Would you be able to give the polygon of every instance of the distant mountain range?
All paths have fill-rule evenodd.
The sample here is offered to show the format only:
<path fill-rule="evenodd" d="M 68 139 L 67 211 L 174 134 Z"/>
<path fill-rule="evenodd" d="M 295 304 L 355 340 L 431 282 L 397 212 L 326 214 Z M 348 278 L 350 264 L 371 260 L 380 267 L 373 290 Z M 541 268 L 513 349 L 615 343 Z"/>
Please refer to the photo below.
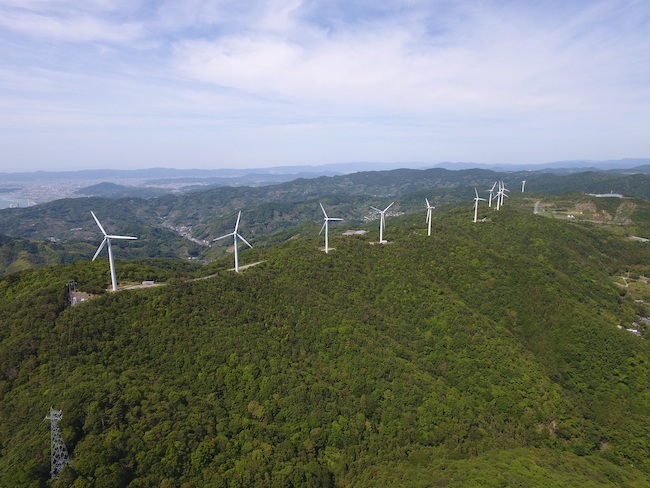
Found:
<path fill-rule="evenodd" d="M 437 164 L 433 167 L 439 167 L 452 170 L 472 169 L 477 168 L 503 172 L 522 171 L 535 171 L 555 173 L 569 173 L 591 171 L 634 170 L 632 171 L 646 173 L 650 172 L 650 159 L 646 158 L 627 158 L 618 160 L 603 160 L 599 161 L 591 160 L 572 160 L 535 164 L 493 164 L 465 162 L 458 162 L 452 163 L 446 162 Z"/>
<path fill-rule="evenodd" d="M 472 169 L 486 169 L 502 172 L 527 171 L 541 171 L 562 173 L 591 170 L 598 171 L 621 170 L 633 170 L 639 172 L 650 172 L 650 158 L 627 158 L 616 160 L 573 160 L 534 164 L 496 164 L 465 162 L 444 162 L 433 164 L 421 162 L 399 162 L 391 163 L 369 162 L 354 162 L 317 165 L 281 166 L 266 168 L 182 169 L 164 168 L 155 168 L 128 170 L 108 169 L 65 171 L 47 171 L 0 173 L 3 182 L 15 181 L 46 180 L 100 180 L 131 179 L 146 180 L 150 183 L 172 180 L 191 182 L 206 179 L 217 179 L 222 185 L 229 180 L 242 184 L 249 184 L 251 179 L 276 183 L 288 180 L 287 175 L 296 178 L 303 177 L 308 178 L 349 174 L 364 171 L 382 171 L 405 168 L 412 169 L 441 168 L 453 170 Z"/>
<path fill-rule="evenodd" d="M 571 199 L 582 198 L 585 193 L 618 193 L 627 197 L 650 198 L 650 174 L 624 174 L 606 171 L 589 171 L 567 174 L 525 171 L 499 172 L 483 169 L 473 169 L 453 171 L 441 168 L 422 169 L 405 169 L 361 172 L 330 177 L 300 178 L 274 185 L 202 187 L 201 191 L 174 191 L 168 187 L 165 195 L 155 196 L 155 189 L 103 183 L 83 190 L 83 194 L 100 196 L 59 199 L 31 207 L 0 210 L 0 234 L 10 237 L 54 243 L 64 248 L 55 250 L 54 262 L 70 262 L 92 254 L 97 246 L 98 230 L 90 215 L 93 209 L 111 231 L 141 237 L 119 252 L 122 258 L 180 257 L 184 259 L 210 261 L 225 253 L 225 248 L 209 245 L 212 238 L 230 232 L 238 212 L 242 210 L 242 224 L 256 247 L 272 245 L 302 233 L 317 233 L 322 216 L 318 202 L 336 210 L 336 216 L 345 219 L 347 228 L 360 228 L 376 217 L 370 206 L 384 207 L 394 200 L 392 211 L 401 214 L 421 211 L 425 197 L 436 207 L 472 201 L 475 187 L 484 197 L 496 181 L 504 181 L 512 196 L 521 193 L 521 181 L 526 180 L 526 198 L 541 198 L 545 195 L 572 193 Z M 22 241 L 4 245 L 7 253 L 4 266 L 0 255 L 0 274 L 9 270 L 41 265 L 24 253 L 32 249 Z M 611 207 L 608 212 L 614 216 L 616 209 Z M 646 213 L 645 206 L 638 211 Z"/>

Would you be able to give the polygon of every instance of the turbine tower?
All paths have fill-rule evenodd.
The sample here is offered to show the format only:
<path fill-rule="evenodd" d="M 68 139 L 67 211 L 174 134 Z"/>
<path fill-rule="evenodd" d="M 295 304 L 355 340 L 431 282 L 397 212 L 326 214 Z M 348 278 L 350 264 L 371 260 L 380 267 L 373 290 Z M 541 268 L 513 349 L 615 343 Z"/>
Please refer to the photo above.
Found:
<path fill-rule="evenodd" d="M 526 180 L 523 180 L 522 183 L 521 192 L 524 193 L 525 191 L 525 186 Z"/>
<path fill-rule="evenodd" d="M 370 208 L 371 208 L 379 213 L 380 213 L 380 236 L 379 243 L 382 244 L 386 242 L 388 242 L 383 240 L 383 233 L 385 226 L 385 214 L 388 209 L 395 203 L 393 202 L 387 206 L 384 210 L 380 210 L 376 208 L 371 206 Z"/>
<path fill-rule="evenodd" d="M 484 199 L 479 197 L 478 192 L 475 187 L 475 195 L 474 214 L 474 218 L 473 222 L 476 223 L 478 219 L 477 220 L 478 214 L 478 209 L 479 201 L 487 201 Z"/>
<path fill-rule="evenodd" d="M 428 236 L 432 235 L 431 234 L 432 218 L 432 210 L 435 209 L 435 206 L 431 206 L 427 198 L 425 198 L 427 209 L 426 221 L 428 225 Z"/>
<path fill-rule="evenodd" d="M 492 205 L 492 201 L 495 187 L 497 186 L 497 182 L 495 181 L 492 187 L 489 191 L 489 205 L 487 206 L 491 207 Z"/>
<path fill-rule="evenodd" d="M 319 234 L 320 235 L 323 231 L 324 228 L 325 232 L 325 253 L 328 253 L 329 249 L 328 244 L 328 236 L 329 222 L 332 221 L 341 221 L 344 219 L 340 218 L 332 218 L 328 217 L 328 216 L 322 204 L 322 203 L 319 202 L 321 208 L 324 215 L 324 223 Z"/>
<path fill-rule="evenodd" d="M 248 241 L 238 233 L 238 229 L 240 221 L 241 215 L 241 211 L 239 211 L 235 227 L 233 232 L 214 239 L 213 238 L 213 242 L 232 236 L 234 241 L 234 252 L 235 268 L 235 272 L 239 273 L 238 250 L 238 238 L 251 248 L 253 247 Z"/>
<path fill-rule="evenodd" d="M 126 240 L 134 240 L 138 237 L 114 235 L 108 235 L 99 221 L 93 211 L 90 212 L 104 236 L 104 238 L 91 261 L 94 261 L 100 253 L 105 245 L 107 246 L 111 275 L 112 291 L 118 291 L 115 268 L 111 244 L 111 239 Z"/>
<path fill-rule="evenodd" d="M 51 406 L 50 408 L 49 415 L 45 417 L 45 420 L 50 420 L 51 436 L 51 479 L 57 479 L 65 467 L 70 464 L 69 456 L 58 426 L 58 422 L 62 417 L 62 410 L 54 410 Z"/>
<path fill-rule="evenodd" d="M 502 193 L 501 182 L 499 182 L 498 190 L 496 194 L 496 201 L 497 199 L 496 206 L 496 207 L 497 212 L 500 208 L 501 199 Z"/>

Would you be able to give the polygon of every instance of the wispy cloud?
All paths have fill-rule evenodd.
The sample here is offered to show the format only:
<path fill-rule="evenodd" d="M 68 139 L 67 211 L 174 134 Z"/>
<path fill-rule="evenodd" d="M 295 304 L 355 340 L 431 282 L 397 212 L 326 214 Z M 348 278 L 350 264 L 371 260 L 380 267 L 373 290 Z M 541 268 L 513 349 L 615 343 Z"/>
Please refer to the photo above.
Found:
<path fill-rule="evenodd" d="M 12 31 L 20 35 L 51 41 L 85 42 L 100 41 L 124 43 L 133 41 L 143 36 L 142 23 L 121 20 L 121 8 L 125 6 L 125 2 L 116 2 L 93 0 L 86 2 L 62 2 L 31 0 L 17 2 L 13 0 L 2 0 L 0 4 L 0 26 L 8 31 Z"/>
<path fill-rule="evenodd" d="M 370 19 L 363 25 L 356 19 L 348 24 L 338 20 L 335 31 L 302 21 L 297 10 L 284 10 L 284 20 L 256 19 L 260 25 L 280 25 L 281 29 L 256 29 L 214 38 L 182 40 L 174 45 L 174 66 L 189 77 L 257 95 L 278 97 L 289 102 L 326 102 L 328 107 L 364 107 L 421 113 L 431 110 L 466 110 L 472 113 L 483 110 L 575 109 L 601 103 L 604 92 L 620 100 L 629 97 L 629 92 L 616 91 L 619 83 L 628 84 L 627 78 L 649 46 L 638 7 L 605 8 L 603 4 L 581 10 L 565 21 L 559 16 L 533 17 L 529 11 L 499 10 L 493 5 L 480 9 L 469 9 L 459 4 L 453 10 L 448 6 L 434 22 L 436 29 L 430 31 L 430 19 L 436 12 L 419 10 L 403 17 Z M 635 74 L 644 76 L 636 83 L 641 86 L 648 81 L 648 73 L 638 65 Z"/>
<path fill-rule="evenodd" d="M 273 148 L 273 164 L 309 159 L 309 145 L 320 160 L 371 159 L 381 156 L 410 159 L 538 160 L 548 158 L 596 157 L 618 157 L 650 153 L 650 144 L 638 128 L 650 124 L 650 3 L 628 0 L 526 3 L 497 0 L 483 2 L 406 0 L 402 2 L 283 0 L 242 2 L 233 0 L 146 1 L 102 0 L 79 2 L 60 0 L 0 0 L 0 103 L 13 109 L 0 118 L 0 127 L 45 132 L 57 124 L 73 129 L 105 126 L 106 139 L 119 140 L 124 134 L 117 119 L 127 128 L 134 159 L 148 148 L 137 144 L 137 134 L 150 143 L 159 132 L 167 145 L 171 126 L 180 144 L 191 139 L 197 148 L 215 147 L 225 142 L 217 136 L 199 142 L 197 128 L 229 131 L 228 147 L 240 144 L 249 161 L 260 164 L 260 156 L 251 153 L 245 138 L 253 134 Z M 298 149 L 292 142 L 298 136 L 305 138 Z"/>

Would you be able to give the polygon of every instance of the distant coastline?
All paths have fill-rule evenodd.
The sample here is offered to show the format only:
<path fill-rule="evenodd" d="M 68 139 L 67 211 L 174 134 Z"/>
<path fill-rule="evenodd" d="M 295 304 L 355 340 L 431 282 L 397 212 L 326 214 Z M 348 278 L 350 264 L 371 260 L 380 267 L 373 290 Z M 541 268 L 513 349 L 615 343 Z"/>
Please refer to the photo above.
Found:
<path fill-rule="evenodd" d="M 8 208 L 17 207 L 23 208 L 35 204 L 31 200 L 23 198 L 10 198 L 4 197 L 0 199 L 0 209 L 4 209 Z"/>

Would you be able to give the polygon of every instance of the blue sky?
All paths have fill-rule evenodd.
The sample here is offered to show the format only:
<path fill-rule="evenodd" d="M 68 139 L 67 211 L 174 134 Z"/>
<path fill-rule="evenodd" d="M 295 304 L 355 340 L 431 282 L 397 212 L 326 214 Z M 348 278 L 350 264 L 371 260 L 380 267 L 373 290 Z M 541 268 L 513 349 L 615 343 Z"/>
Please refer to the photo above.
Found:
<path fill-rule="evenodd" d="M 437 163 L 448 160 L 493 163 L 537 163 L 557 160 L 650 157 L 650 3 L 646 0 L 556 0 L 532 2 L 524 0 L 415 0 L 378 2 L 374 0 L 251 0 L 0 0 L 0 171 L 167 167 L 186 168 L 255 167 L 360 161 Z"/>

